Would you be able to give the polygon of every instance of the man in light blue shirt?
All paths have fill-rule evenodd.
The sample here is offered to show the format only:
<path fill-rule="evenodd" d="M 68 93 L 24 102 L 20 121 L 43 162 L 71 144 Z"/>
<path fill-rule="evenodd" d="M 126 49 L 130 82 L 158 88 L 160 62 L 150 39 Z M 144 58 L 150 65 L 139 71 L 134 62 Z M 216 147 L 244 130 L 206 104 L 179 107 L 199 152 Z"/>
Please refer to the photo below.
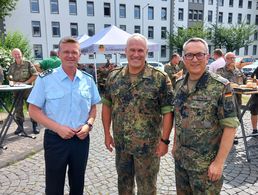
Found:
<path fill-rule="evenodd" d="M 64 185 L 67 165 L 68 167 L 68 176 L 70 188 L 70 195 L 82 195 L 84 186 L 84 176 L 87 163 L 89 148 L 89 133 L 92 128 L 96 115 L 96 104 L 100 101 L 100 97 L 92 76 L 77 69 L 77 64 L 81 55 L 79 43 L 73 37 L 67 37 L 60 40 L 58 55 L 62 62 L 62 66 L 52 70 L 48 70 L 40 74 L 28 99 L 30 116 L 35 120 L 46 127 L 44 141 L 46 173 L 46 195 L 64 195 Z"/>

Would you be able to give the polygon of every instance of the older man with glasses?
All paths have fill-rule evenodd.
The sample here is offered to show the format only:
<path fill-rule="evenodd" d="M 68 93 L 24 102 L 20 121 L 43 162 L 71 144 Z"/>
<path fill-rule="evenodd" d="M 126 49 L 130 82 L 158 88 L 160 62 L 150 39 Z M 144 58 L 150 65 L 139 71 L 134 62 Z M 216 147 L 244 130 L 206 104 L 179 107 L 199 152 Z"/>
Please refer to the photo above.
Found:
<path fill-rule="evenodd" d="M 192 38 L 187 41 L 183 47 L 184 54 L 183 58 L 185 66 L 188 72 L 184 77 L 176 83 L 175 90 L 174 108 L 175 124 L 175 130 L 174 143 L 172 151 L 175 161 L 175 170 L 177 194 L 219 194 L 223 183 L 223 178 L 222 173 L 226 159 L 231 149 L 237 127 L 239 126 L 239 121 L 237 117 L 236 108 L 233 98 L 233 93 L 228 80 L 208 71 L 206 67 L 208 60 L 208 45 L 203 39 L 197 38 Z"/>

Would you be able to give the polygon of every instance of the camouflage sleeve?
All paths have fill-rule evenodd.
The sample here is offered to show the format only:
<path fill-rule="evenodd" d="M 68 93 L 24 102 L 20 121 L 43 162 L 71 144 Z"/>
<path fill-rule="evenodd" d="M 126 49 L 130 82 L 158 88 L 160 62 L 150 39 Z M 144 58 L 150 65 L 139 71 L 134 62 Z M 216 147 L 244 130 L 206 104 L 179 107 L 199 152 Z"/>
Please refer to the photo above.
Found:
<path fill-rule="evenodd" d="M 38 73 L 34 65 L 30 62 L 28 62 L 29 64 L 29 70 L 31 75 L 36 75 L 37 77 Z"/>
<path fill-rule="evenodd" d="M 111 73 L 110 73 L 107 78 L 106 82 L 105 83 L 104 92 L 102 98 L 102 103 L 106 105 L 111 107 L 112 103 L 110 90 L 111 82 Z"/>
<path fill-rule="evenodd" d="M 172 111 L 173 111 L 172 104 L 173 99 L 173 95 L 172 84 L 167 74 L 165 74 L 165 78 L 162 81 L 160 93 L 161 107 L 161 113 L 164 114 L 168 113 Z"/>
<path fill-rule="evenodd" d="M 220 125 L 224 128 L 225 127 L 231 127 L 235 128 L 239 126 L 239 121 L 237 117 L 237 110 L 236 103 L 234 99 L 234 96 L 233 91 L 229 84 L 227 84 L 224 88 L 224 89 L 218 103 L 218 116 Z"/>

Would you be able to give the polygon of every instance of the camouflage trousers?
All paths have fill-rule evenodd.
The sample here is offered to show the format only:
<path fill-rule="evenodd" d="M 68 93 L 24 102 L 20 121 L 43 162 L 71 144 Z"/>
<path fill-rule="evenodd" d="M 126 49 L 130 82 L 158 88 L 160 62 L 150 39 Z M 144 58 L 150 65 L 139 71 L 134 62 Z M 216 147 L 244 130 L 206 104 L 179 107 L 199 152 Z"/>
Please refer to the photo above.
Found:
<path fill-rule="evenodd" d="M 157 181 L 157 175 L 159 170 L 160 158 L 155 155 L 155 153 L 151 154 L 141 155 L 133 155 L 123 151 L 116 151 L 116 166 L 118 177 L 118 187 L 119 195 L 135 195 L 135 184 L 134 179 L 136 179 L 137 189 L 137 195 L 156 195 L 156 191 L 157 189 L 156 185 Z"/>
<path fill-rule="evenodd" d="M 208 178 L 208 170 L 200 172 L 198 171 L 187 170 L 180 166 L 179 161 L 175 161 L 175 170 L 176 186 L 177 194 L 180 195 L 219 195 L 223 184 L 223 177 L 219 180 L 215 182 L 210 181 Z"/>
<path fill-rule="evenodd" d="M 24 91 L 21 92 L 23 92 L 23 96 L 21 98 L 17 100 L 18 102 L 17 106 L 16 107 L 15 117 L 17 121 L 18 121 L 24 122 L 24 116 L 23 109 L 24 101 L 26 101 L 31 91 L 31 89 L 27 89 Z M 14 99 L 18 98 L 19 94 L 20 96 L 21 91 L 15 91 L 13 94 L 14 94 Z M 27 106 L 28 108 L 28 105 L 26 102 Z"/>

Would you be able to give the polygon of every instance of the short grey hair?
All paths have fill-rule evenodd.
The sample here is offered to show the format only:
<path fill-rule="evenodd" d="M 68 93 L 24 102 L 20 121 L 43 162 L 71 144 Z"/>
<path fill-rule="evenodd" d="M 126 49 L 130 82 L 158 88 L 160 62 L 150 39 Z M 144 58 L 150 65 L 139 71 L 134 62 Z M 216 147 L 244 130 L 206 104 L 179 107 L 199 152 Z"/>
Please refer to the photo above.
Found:
<path fill-rule="evenodd" d="M 129 42 L 132 40 L 143 40 L 145 45 L 146 45 L 146 49 L 147 47 L 147 42 L 148 42 L 146 38 L 146 37 L 141 34 L 137 33 L 132 34 L 127 40 L 126 45 L 127 48 Z"/>
<path fill-rule="evenodd" d="M 209 50 L 207 42 L 203 39 L 202 38 L 194 37 L 195 38 L 191 38 L 184 43 L 183 48 L 184 53 L 185 51 L 185 49 L 188 43 L 189 44 L 191 42 L 199 42 L 203 43 L 204 47 L 205 45 L 206 53 L 209 53 Z"/>

